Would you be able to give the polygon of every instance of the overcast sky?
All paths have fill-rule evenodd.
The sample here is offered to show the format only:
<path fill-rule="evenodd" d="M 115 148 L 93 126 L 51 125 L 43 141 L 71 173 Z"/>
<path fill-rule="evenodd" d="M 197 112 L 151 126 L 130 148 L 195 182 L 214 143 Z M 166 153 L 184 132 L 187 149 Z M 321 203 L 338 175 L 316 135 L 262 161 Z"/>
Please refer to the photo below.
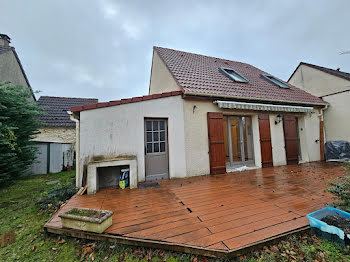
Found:
<path fill-rule="evenodd" d="M 96 97 L 101 101 L 105 101 L 147 94 L 149 82 L 153 46 L 165 47 L 249 63 L 282 79 L 286 80 L 301 61 L 350 72 L 350 54 L 340 56 L 340 52 L 350 50 L 350 1 L 320 1 L 276 1 L 203 1 L 159 1 L 65 0 L 55 1 L 39 0 L 0 0 L 0 33 L 8 34 L 12 39 L 12 45 L 16 48 L 33 89 L 41 91 L 40 95 L 79 97 Z"/>

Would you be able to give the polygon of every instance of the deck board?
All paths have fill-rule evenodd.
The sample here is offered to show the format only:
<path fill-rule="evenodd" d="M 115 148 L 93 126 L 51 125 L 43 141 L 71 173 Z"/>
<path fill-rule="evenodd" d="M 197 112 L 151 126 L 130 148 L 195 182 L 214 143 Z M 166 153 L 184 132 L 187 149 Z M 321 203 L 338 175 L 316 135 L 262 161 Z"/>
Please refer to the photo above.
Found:
<path fill-rule="evenodd" d="M 197 249 L 205 254 L 212 254 L 209 250 L 226 253 L 264 242 L 269 239 L 305 228 L 309 224 L 304 215 L 323 207 L 333 201 L 330 193 L 326 192 L 328 182 L 345 174 L 344 169 L 338 164 L 317 162 L 308 164 L 259 169 L 221 175 L 195 177 L 184 179 L 162 180 L 159 187 L 130 190 L 129 189 L 104 188 L 94 195 L 73 196 L 63 208 L 59 210 L 45 226 L 49 231 L 68 233 L 67 229 L 62 228 L 61 221 L 58 214 L 74 207 L 86 207 L 90 208 L 114 210 L 113 223 L 104 233 L 103 237 L 116 237 L 137 245 L 144 242 L 150 245 L 149 241 L 157 241 L 155 247 L 175 248 L 180 251 L 183 246 L 183 252 L 192 252 Z"/>

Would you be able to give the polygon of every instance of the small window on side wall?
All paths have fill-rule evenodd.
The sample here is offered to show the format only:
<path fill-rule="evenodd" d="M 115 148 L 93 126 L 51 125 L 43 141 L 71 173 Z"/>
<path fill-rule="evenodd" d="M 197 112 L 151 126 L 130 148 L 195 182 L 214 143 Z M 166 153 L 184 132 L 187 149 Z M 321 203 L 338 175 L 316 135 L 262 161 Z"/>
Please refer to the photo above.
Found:
<path fill-rule="evenodd" d="M 280 80 L 279 80 L 276 78 L 270 75 L 261 74 L 262 77 L 272 83 L 282 88 L 284 88 L 289 89 L 290 87 L 290 86 Z"/>
<path fill-rule="evenodd" d="M 231 68 L 219 67 L 219 71 L 221 72 L 233 80 L 233 81 L 243 83 L 248 83 L 249 81 L 244 77 L 232 69 Z"/>

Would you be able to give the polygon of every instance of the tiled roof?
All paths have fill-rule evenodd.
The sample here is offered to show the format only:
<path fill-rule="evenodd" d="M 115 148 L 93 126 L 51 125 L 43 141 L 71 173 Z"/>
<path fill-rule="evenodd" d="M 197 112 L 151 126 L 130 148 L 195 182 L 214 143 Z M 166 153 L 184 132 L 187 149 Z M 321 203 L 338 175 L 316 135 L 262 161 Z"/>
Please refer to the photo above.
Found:
<path fill-rule="evenodd" d="M 335 76 L 340 77 L 342 78 L 350 81 L 350 73 L 345 72 L 338 70 L 328 68 L 303 62 L 300 62 L 300 63 L 288 80 L 289 81 L 292 77 L 296 71 L 300 66 L 301 65 L 305 65 L 313 68 Z"/>
<path fill-rule="evenodd" d="M 81 106 L 77 106 L 70 108 L 71 112 L 78 112 L 86 110 L 100 108 L 114 106 L 124 104 L 133 103 L 138 102 L 167 97 L 180 95 L 184 92 L 180 91 L 173 91 L 171 92 L 167 92 L 159 94 L 156 94 L 144 96 L 129 98 L 118 100 L 108 102 L 104 102 L 93 104 Z"/>
<path fill-rule="evenodd" d="M 66 112 L 69 111 L 71 107 L 78 106 L 84 106 L 82 105 L 97 103 L 99 99 L 89 98 L 81 98 L 61 97 L 45 96 L 41 96 L 37 102 L 39 106 L 42 106 L 44 110 L 44 114 L 40 118 L 45 124 L 45 126 L 55 127 L 64 126 L 75 126 L 75 122 L 71 121 L 69 114 Z"/>
<path fill-rule="evenodd" d="M 260 75 L 267 73 L 249 64 L 222 59 L 159 47 L 153 47 L 163 61 L 185 94 L 192 94 L 219 97 L 223 97 L 247 100 L 304 104 L 326 104 L 323 100 L 287 83 L 282 81 L 292 88 L 281 88 L 266 80 Z M 231 68 L 232 69 L 249 80 L 249 83 L 239 83 L 232 80 L 219 71 L 219 67 Z"/>

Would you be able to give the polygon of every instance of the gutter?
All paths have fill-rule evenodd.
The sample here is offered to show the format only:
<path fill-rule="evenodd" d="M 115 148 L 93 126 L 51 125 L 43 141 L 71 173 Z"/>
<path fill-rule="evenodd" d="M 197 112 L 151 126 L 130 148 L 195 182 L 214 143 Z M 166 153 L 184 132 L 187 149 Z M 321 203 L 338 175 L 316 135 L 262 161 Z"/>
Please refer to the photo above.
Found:
<path fill-rule="evenodd" d="M 80 121 L 77 115 L 71 112 L 72 111 L 67 111 L 67 112 L 70 116 L 70 120 L 74 121 L 76 124 L 76 140 L 75 144 L 76 158 L 76 164 L 75 162 L 76 168 L 76 187 L 79 187 L 80 181 L 80 142 Z"/>
<path fill-rule="evenodd" d="M 184 98 L 187 96 L 209 97 L 216 99 L 221 97 L 222 98 L 236 99 L 241 100 L 258 101 L 271 102 L 277 102 L 286 104 L 287 103 L 292 104 L 296 104 L 300 105 L 301 104 L 308 105 L 325 107 L 329 105 L 328 104 L 327 102 L 323 103 L 303 103 L 295 101 L 289 101 L 274 99 L 256 98 L 252 99 L 251 97 L 241 97 L 228 95 L 216 94 L 215 95 L 211 94 L 201 93 L 189 92 L 185 92 L 184 94 Z"/>

